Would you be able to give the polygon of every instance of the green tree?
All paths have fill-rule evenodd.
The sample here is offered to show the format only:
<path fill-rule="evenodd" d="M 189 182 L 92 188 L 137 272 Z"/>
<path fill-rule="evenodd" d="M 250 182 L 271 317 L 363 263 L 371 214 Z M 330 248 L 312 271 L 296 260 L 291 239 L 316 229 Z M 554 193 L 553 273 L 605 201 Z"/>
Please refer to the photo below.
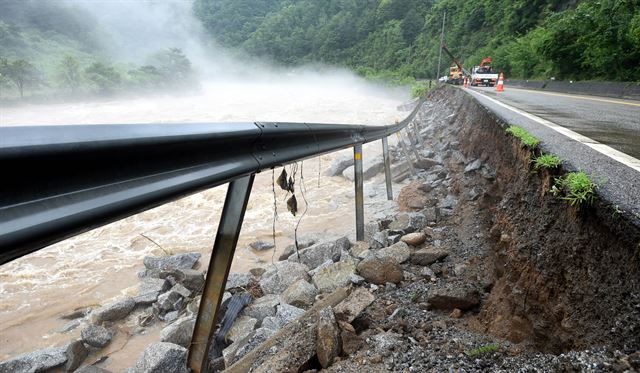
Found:
<path fill-rule="evenodd" d="M 196 77 L 190 61 L 180 48 L 170 48 L 156 53 L 149 58 L 149 65 L 156 70 L 145 67 L 145 73 L 149 76 L 159 74 L 162 78 L 164 85 L 171 87 L 187 87 L 192 86 L 197 83 Z"/>
<path fill-rule="evenodd" d="M 28 87 L 34 87 L 42 82 L 42 75 L 32 64 L 25 60 L 20 59 L 10 62 L 5 59 L 2 63 L 2 75 L 16 86 L 19 91 L 21 99 L 24 97 L 24 89 Z"/>
<path fill-rule="evenodd" d="M 122 84 L 122 75 L 112 67 L 99 62 L 94 62 L 84 70 L 84 74 L 87 80 L 93 83 L 98 89 L 100 91 L 104 93 L 111 92 Z"/>
<path fill-rule="evenodd" d="M 82 83 L 82 76 L 79 61 L 74 56 L 70 55 L 65 55 L 62 59 L 58 66 L 57 70 L 57 75 L 58 79 L 63 86 L 70 89 L 72 93 L 75 93 Z"/>

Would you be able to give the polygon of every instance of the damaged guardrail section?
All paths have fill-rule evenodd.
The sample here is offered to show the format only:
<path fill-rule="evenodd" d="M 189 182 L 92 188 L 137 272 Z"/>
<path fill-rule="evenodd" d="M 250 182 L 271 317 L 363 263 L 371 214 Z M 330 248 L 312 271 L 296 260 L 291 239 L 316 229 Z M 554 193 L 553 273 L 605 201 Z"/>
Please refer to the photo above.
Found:
<path fill-rule="evenodd" d="M 214 245 L 189 357 L 189 365 L 197 372 L 206 371 L 207 351 L 222 293 L 228 274 L 255 174 L 264 170 L 349 147 L 354 147 L 356 203 L 356 233 L 358 240 L 364 237 L 362 178 L 362 144 L 382 139 L 385 164 L 389 161 L 387 137 L 405 128 L 413 119 L 422 105 L 424 98 L 404 120 L 393 125 L 373 126 L 339 124 L 275 123 L 269 122 L 90 125 L 38 126 L 0 128 L 0 167 L 4 172 L 3 182 L 0 186 L 0 265 L 64 239 L 191 194 L 226 183 L 230 183 Z M 386 166 L 387 194 L 391 198 L 390 171 Z"/>

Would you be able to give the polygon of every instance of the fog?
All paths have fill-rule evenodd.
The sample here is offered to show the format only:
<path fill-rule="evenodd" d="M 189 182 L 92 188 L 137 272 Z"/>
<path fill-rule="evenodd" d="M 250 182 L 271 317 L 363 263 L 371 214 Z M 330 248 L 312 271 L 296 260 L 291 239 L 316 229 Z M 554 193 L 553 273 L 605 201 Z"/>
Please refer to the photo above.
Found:
<path fill-rule="evenodd" d="M 317 65 L 294 68 L 282 68 L 227 52 L 208 39 L 191 13 L 189 1 L 170 0 L 156 1 L 87 1 L 67 1 L 92 13 L 99 24 L 112 60 L 143 64 L 148 55 L 160 49 L 174 47 L 183 49 L 199 73 L 200 87 L 198 91 L 110 96 L 81 101 L 19 105 L 0 109 L 0 125 L 7 126 L 37 124 L 41 125 L 191 122 L 274 121 L 388 124 L 407 115 L 396 110 L 396 106 L 409 99 L 407 88 L 392 89 L 366 81 L 345 69 Z M 162 206 L 66 240 L 0 267 L 0 333 L 13 343 L 0 345 L 0 360 L 39 348 L 60 345 L 80 332 L 59 333 L 65 322 L 58 316 L 73 309 L 106 303 L 110 300 L 137 293 L 138 273 L 145 255 L 162 255 L 157 246 L 143 236 L 151 238 L 165 249 L 175 253 L 193 251 L 203 253 L 203 267 L 208 262 L 226 187 L 218 187 Z M 341 235 L 354 236 L 353 184 L 344 178 L 321 176 L 337 153 L 304 162 L 304 177 L 309 179 L 305 188 L 310 210 L 299 225 L 301 235 L 327 239 Z M 267 264 L 292 242 L 294 226 L 300 222 L 280 205 L 276 227 L 276 250 L 260 253 L 248 249 L 247 245 L 256 239 L 272 240 L 273 198 L 271 172 L 264 172 L 257 175 L 231 271 L 244 271 Z M 116 372 L 131 366 L 144 347 L 159 338 L 160 323 L 149 329 L 147 333 L 118 333 L 108 360 L 103 366 Z M 387 200 L 382 175 L 365 183 L 365 212 L 367 218 L 392 208 L 395 203 Z M 380 143 L 365 146 L 365 158 L 380 152 Z M 282 193 L 276 200 L 286 201 Z M 98 351 L 89 358 L 98 359 Z"/>

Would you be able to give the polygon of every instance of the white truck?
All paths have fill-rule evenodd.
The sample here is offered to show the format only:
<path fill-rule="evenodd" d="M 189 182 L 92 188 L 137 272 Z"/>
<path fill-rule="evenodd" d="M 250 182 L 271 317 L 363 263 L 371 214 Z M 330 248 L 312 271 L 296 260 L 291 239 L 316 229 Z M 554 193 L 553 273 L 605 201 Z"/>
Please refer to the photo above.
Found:
<path fill-rule="evenodd" d="M 488 57 L 483 59 L 480 66 L 475 66 L 472 70 L 471 78 L 471 82 L 470 82 L 472 86 L 487 86 L 492 87 L 496 85 L 498 78 L 498 74 L 493 72 L 491 67 L 492 57 Z"/>

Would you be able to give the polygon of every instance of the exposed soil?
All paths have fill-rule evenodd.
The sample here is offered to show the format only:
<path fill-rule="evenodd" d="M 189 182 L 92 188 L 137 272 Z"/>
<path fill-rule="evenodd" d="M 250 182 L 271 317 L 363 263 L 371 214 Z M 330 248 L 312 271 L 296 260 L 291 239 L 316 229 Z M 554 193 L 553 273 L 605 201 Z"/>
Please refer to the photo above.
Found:
<path fill-rule="evenodd" d="M 426 228 L 427 242 L 419 247 L 445 250 L 450 254 L 442 261 L 426 266 L 404 264 L 405 278 L 397 287 L 389 284 L 375 291 L 376 299 L 353 324 L 361 341 L 360 348 L 329 368 L 329 372 L 383 371 L 634 371 L 640 367 L 640 228 L 612 210 L 606 201 L 598 201 L 592 206 L 572 206 L 548 193 L 553 180 L 563 170 L 533 172 L 530 166 L 532 153 L 504 131 L 506 125 L 460 90 L 444 86 L 432 93 L 418 118 L 424 141 L 420 153 L 441 161 L 445 168 L 422 171 L 419 178 L 404 189 L 399 197 L 400 211 L 422 211 L 427 216 L 437 209 L 441 219 Z M 434 307 L 432 294 L 440 289 L 470 289 L 476 290 L 480 297 L 479 305 L 463 311 L 444 307 Z"/>

